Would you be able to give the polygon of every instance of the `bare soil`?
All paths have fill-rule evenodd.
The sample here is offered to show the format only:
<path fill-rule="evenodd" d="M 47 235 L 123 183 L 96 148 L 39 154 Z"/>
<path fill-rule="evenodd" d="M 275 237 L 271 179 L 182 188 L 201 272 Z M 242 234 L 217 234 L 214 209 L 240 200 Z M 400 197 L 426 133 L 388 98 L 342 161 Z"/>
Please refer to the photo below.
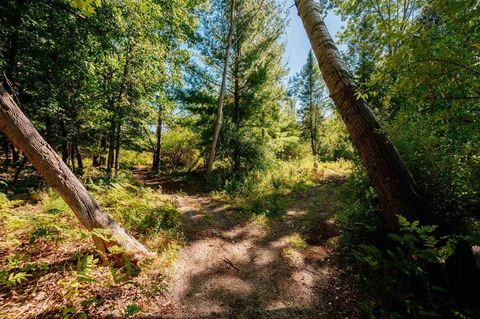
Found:
<path fill-rule="evenodd" d="M 183 220 L 184 243 L 170 268 L 157 270 L 150 273 L 150 277 L 141 276 L 125 283 L 106 286 L 92 285 L 85 295 L 95 296 L 97 302 L 82 309 L 91 318 L 126 318 L 126 305 L 138 304 L 142 309 L 134 318 L 359 318 L 355 300 L 355 290 L 338 268 L 334 255 L 337 236 L 334 217 L 340 206 L 342 183 L 337 181 L 328 182 L 296 192 L 289 208 L 283 215 L 266 224 L 260 223 L 209 195 L 201 192 L 201 185 L 149 177 L 146 171 L 138 171 L 135 176 L 145 184 L 158 189 L 177 204 Z M 50 266 L 48 271 L 40 272 L 24 285 L 11 290 L 0 291 L 0 318 L 62 318 L 62 314 L 58 312 L 64 302 L 61 292 L 61 282 L 67 274 L 66 270 L 75 268 L 76 258 L 72 252 L 87 253 L 92 250 L 88 243 L 80 242 L 67 245 L 39 241 L 32 252 L 28 245 L 19 245 L 16 252 L 30 256 L 32 262 L 46 261 Z M 100 280 L 109 276 L 108 267 L 98 267 L 94 275 Z M 145 291 L 145 287 L 158 287 L 162 289 Z M 28 238 L 19 238 L 19 242 L 28 242 Z M 31 206 L 32 215 L 37 207 Z"/>
<path fill-rule="evenodd" d="M 160 314 L 161 318 L 358 318 L 358 313 L 355 307 L 354 290 L 349 283 L 340 273 L 332 254 L 337 236 L 334 217 L 339 199 L 338 194 L 341 183 L 333 182 L 328 185 L 319 185 L 301 192 L 283 217 L 275 220 L 267 226 L 246 219 L 231 207 L 205 194 L 192 192 L 174 196 L 183 217 L 183 231 L 186 237 L 186 243 L 167 275 L 170 289 L 165 297 L 171 303 L 167 312 Z M 309 220 L 309 229 L 305 231 L 305 219 Z M 306 240 L 298 244 L 299 233 Z M 164 192 L 176 194 L 171 188 Z M 145 317 L 159 317 L 153 314 Z M 177 187 L 170 182 L 169 187 Z"/>

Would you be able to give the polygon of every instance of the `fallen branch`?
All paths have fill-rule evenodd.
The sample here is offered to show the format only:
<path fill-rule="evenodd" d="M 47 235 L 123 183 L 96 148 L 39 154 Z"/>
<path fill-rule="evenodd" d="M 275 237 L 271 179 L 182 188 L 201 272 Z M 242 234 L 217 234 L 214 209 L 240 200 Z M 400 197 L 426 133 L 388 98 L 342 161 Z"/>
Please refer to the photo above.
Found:
<path fill-rule="evenodd" d="M 239 271 L 239 268 L 232 262 L 227 258 L 225 257 L 223 260 L 224 262 L 230 266 L 238 271 Z"/>

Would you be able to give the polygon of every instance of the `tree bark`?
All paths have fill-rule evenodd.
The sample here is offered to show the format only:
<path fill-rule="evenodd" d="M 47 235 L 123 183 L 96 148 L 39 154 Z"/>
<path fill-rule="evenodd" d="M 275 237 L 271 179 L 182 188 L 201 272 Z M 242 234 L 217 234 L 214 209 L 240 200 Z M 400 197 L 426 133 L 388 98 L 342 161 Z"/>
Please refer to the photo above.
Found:
<path fill-rule="evenodd" d="M 67 166 L 68 166 L 69 162 L 69 155 L 70 153 L 68 149 L 68 135 L 66 127 L 65 120 L 61 120 L 60 122 L 61 140 L 61 147 L 62 159 Z"/>
<path fill-rule="evenodd" d="M 234 145 L 233 155 L 234 165 L 234 173 L 240 173 L 241 167 L 240 136 L 240 124 L 241 120 L 240 107 L 240 67 L 241 47 L 238 39 L 236 39 L 236 47 L 234 59 L 234 67 L 233 71 L 234 83 L 234 103 L 233 118 L 233 122 L 237 136 L 237 141 Z"/>
<path fill-rule="evenodd" d="M 9 142 L 7 137 L 2 135 L 2 146 L 5 158 L 4 165 L 6 167 L 8 167 L 10 164 L 10 153 Z"/>
<path fill-rule="evenodd" d="M 119 169 L 119 163 L 121 144 L 121 123 L 122 122 L 118 121 L 116 130 L 115 149 L 115 161 L 114 163 L 115 171 L 118 171 Z"/>
<path fill-rule="evenodd" d="M 107 143 L 108 134 L 106 133 L 104 134 L 103 135 L 100 144 L 100 149 L 99 162 L 99 166 L 101 167 L 105 166 L 106 162 L 105 153 L 106 153 Z"/>
<path fill-rule="evenodd" d="M 112 117 L 111 122 L 111 124 L 109 134 L 109 146 L 107 164 L 107 177 L 110 178 L 112 177 L 112 170 L 114 165 L 114 161 L 115 141 L 115 134 L 116 126 L 115 121 Z"/>
<path fill-rule="evenodd" d="M 14 144 L 13 143 L 9 143 L 11 149 L 12 157 L 12 165 L 15 166 L 20 161 L 20 157 L 19 154 L 16 149 Z"/>
<path fill-rule="evenodd" d="M 77 145 L 75 145 L 74 148 L 74 150 L 78 165 L 78 170 L 80 174 L 82 174 L 84 169 L 82 156 L 80 150 L 79 146 Z"/>
<path fill-rule="evenodd" d="M 99 155 L 95 154 L 92 157 L 92 166 L 95 167 L 99 167 L 100 165 L 100 160 Z"/>
<path fill-rule="evenodd" d="M 230 13 L 230 23 L 229 30 L 227 38 L 227 43 L 225 51 L 225 56 L 223 73 L 222 78 L 221 86 L 218 99 L 216 116 L 215 120 L 214 131 L 210 148 L 209 156 L 207 162 L 206 169 L 207 173 L 211 173 L 213 167 L 214 159 L 215 161 L 216 148 L 223 119 L 223 108 L 226 91 L 226 88 L 228 72 L 233 33 L 234 31 L 234 23 L 233 19 L 235 10 L 235 0 L 232 0 L 231 4 Z"/>
<path fill-rule="evenodd" d="M 9 139 L 19 148 L 45 179 L 50 186 L 56 190 L 69 206 L 84 226 L 89 230 L 100 228 L 110 230 L 113 236 L 112 240 L 107 242 L 98 237 L 92 236 L 98 250 L 107 256 L 112 246 L 117 245 L 125 249 L 126 253 L 135 260 L 152 255 L 144 246 L 131 236 L 103 210 L 99 206 L 97 202 L 84 187 L 52 148 L 40 135 L 16 104 L 10 94 L 0 84 L 0 128 Z"/>
<path fill-rule="evenodd" d="M 352 77 L 341 60 L 338 50 L 333 41 L 313 0 L 295 0 L 298 13 L 302 20 L 330 94 L 346 126 L 368 174 L 369 179 L 379 198 L 382 213 L 393 229 L 397 227 L 397 215 L 403 215 L 411 220 L 419 220 L 423 222 L 428 222 L 428 210 L 415 182 L 412 176 L 395 147 L 382 129 L 379 122 L 364 99 L 358 98 L 354 95 L 357 91 Z"/>
<path fill-rule="evenodd" d="M 161 152 L 162 135 L 163 117 L 163 108 L 160 104 L 159 107 L 156 132 L 156 144 L 154 150 L 153 163 L 152 168 L 152 172 L 153 174 L 157 174 L 160 172 Z"/>

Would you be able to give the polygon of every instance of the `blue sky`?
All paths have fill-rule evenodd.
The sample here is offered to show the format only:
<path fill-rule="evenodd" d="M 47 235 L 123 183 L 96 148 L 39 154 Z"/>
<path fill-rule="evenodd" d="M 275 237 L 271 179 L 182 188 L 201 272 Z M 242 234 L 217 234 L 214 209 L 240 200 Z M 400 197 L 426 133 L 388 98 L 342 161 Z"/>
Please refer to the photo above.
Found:
<path fill-rule="evenodd" d="M 297 13 L 295 6 L 290 8 L 290 23 L 286 30 L 285 38 L 286 48 L 284 58 L 284 63 L 289 69 L 289 77 L 297 73 L 305 63 L 307 55 L 311 47 L 310 43 L 304 29 L 302 22 Z M 344 24 L 339 17 L 330 11 L 325 20 L 325 22 L 330 33 L 336 42 L 336 34 Z M 288 8 L 294 4 L 294 0 L 286 0 Z"/>

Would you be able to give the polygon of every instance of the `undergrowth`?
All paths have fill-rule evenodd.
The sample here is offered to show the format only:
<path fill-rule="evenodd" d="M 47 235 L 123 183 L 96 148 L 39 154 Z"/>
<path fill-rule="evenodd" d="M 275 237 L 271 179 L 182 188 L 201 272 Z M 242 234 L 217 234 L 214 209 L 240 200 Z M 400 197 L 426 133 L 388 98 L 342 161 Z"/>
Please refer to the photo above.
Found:
<path fill-rule="evenodd" d="M 50 188 L 44 188 L 26 194 L 22 199 L 16 198 L 9 199 L 4 193 L 0 193 L 0 233 L 3 239 L 0 244 L 0 290 L 8 291 L 23 286 L 48 271 L 64 271 L 62 279 L 55 283 L 64 299 L 64 307 L 60 310 L 64 318 L 77 317 L 91 304 L 96 302 L 90 294 L 91 287 L 113 285 L 123 282 L 128 282 L 137 277 L 139 268 L 131 264 L 128 259 L 124 259 L 122 268 L 99 263 L 100 258 L 93 245 L 91 233 L 82 228 L 77 219 L 66 203 Z M 158 258 L 138 265 L 143 273 L 135 280 L 142 283 L 139 287 L 147 291 L 161 286 L 157 279 L 145 281 L 150 275 L 162 281 L 163 276 L 158 272 L 172 262 L 180 245 L 182 238 L 179 228 L 181 220 L 180 214 L 171 202 L 159 192 L 138 184 L 131 174 L 121 173 L 109 180 L 96 175 L 92 169 L 83 177 L 83 182 L 104 209 L 117 221 L 154 251 L 158 252 Z M 132 313 L 137 311 L 132 306 L 125 312 Z M 46 250 L 54 253 L 45 255 Z"/>
<path fill-rule="evenodd" d="M 448 264 L 457 253 L 460 245 L 468 238 L 457 235 L 441 235 L 436 225 L 422 225 L 417 221 L 409 221 L 398 215 L 399 230 L 394 233 L 380 216 L 376 195 L 365 177 L 363 171 L 357 170 L 346 184 L 348 190 L 344 199 L 347 204 L 337 217 L 340 234 L 338 256 L 346 271 L 359 285 L 359 305 L 365 316 L 376 318 L 471 318 L 475 317 L 464 307 L 460 306 L 453 296 L 451 284 L 453 279 L 447 270 Z"/>
<path fill-rule="evenodd" d="M 342 180 L 351 173 L 351 162 L 342 160 L 335 162 L 321 162 L 315 164 L 312 158 L 307 157 L 301 160 L 287 161 L 277 161 L 271 164 L 268 169 L 256 171 L 244 176 L 237 176 L 226 178 L 222 181 L 218 175 L 211 177 L 218 185 L 213 189 L 222 189 L 211 192 L 218 198 L 229 203 L 234 203 L 234 207 L 253 221 L 262 225 L 267 225 L 269 221 L 283 215 L 297 194 L 325 181 Z"/>

